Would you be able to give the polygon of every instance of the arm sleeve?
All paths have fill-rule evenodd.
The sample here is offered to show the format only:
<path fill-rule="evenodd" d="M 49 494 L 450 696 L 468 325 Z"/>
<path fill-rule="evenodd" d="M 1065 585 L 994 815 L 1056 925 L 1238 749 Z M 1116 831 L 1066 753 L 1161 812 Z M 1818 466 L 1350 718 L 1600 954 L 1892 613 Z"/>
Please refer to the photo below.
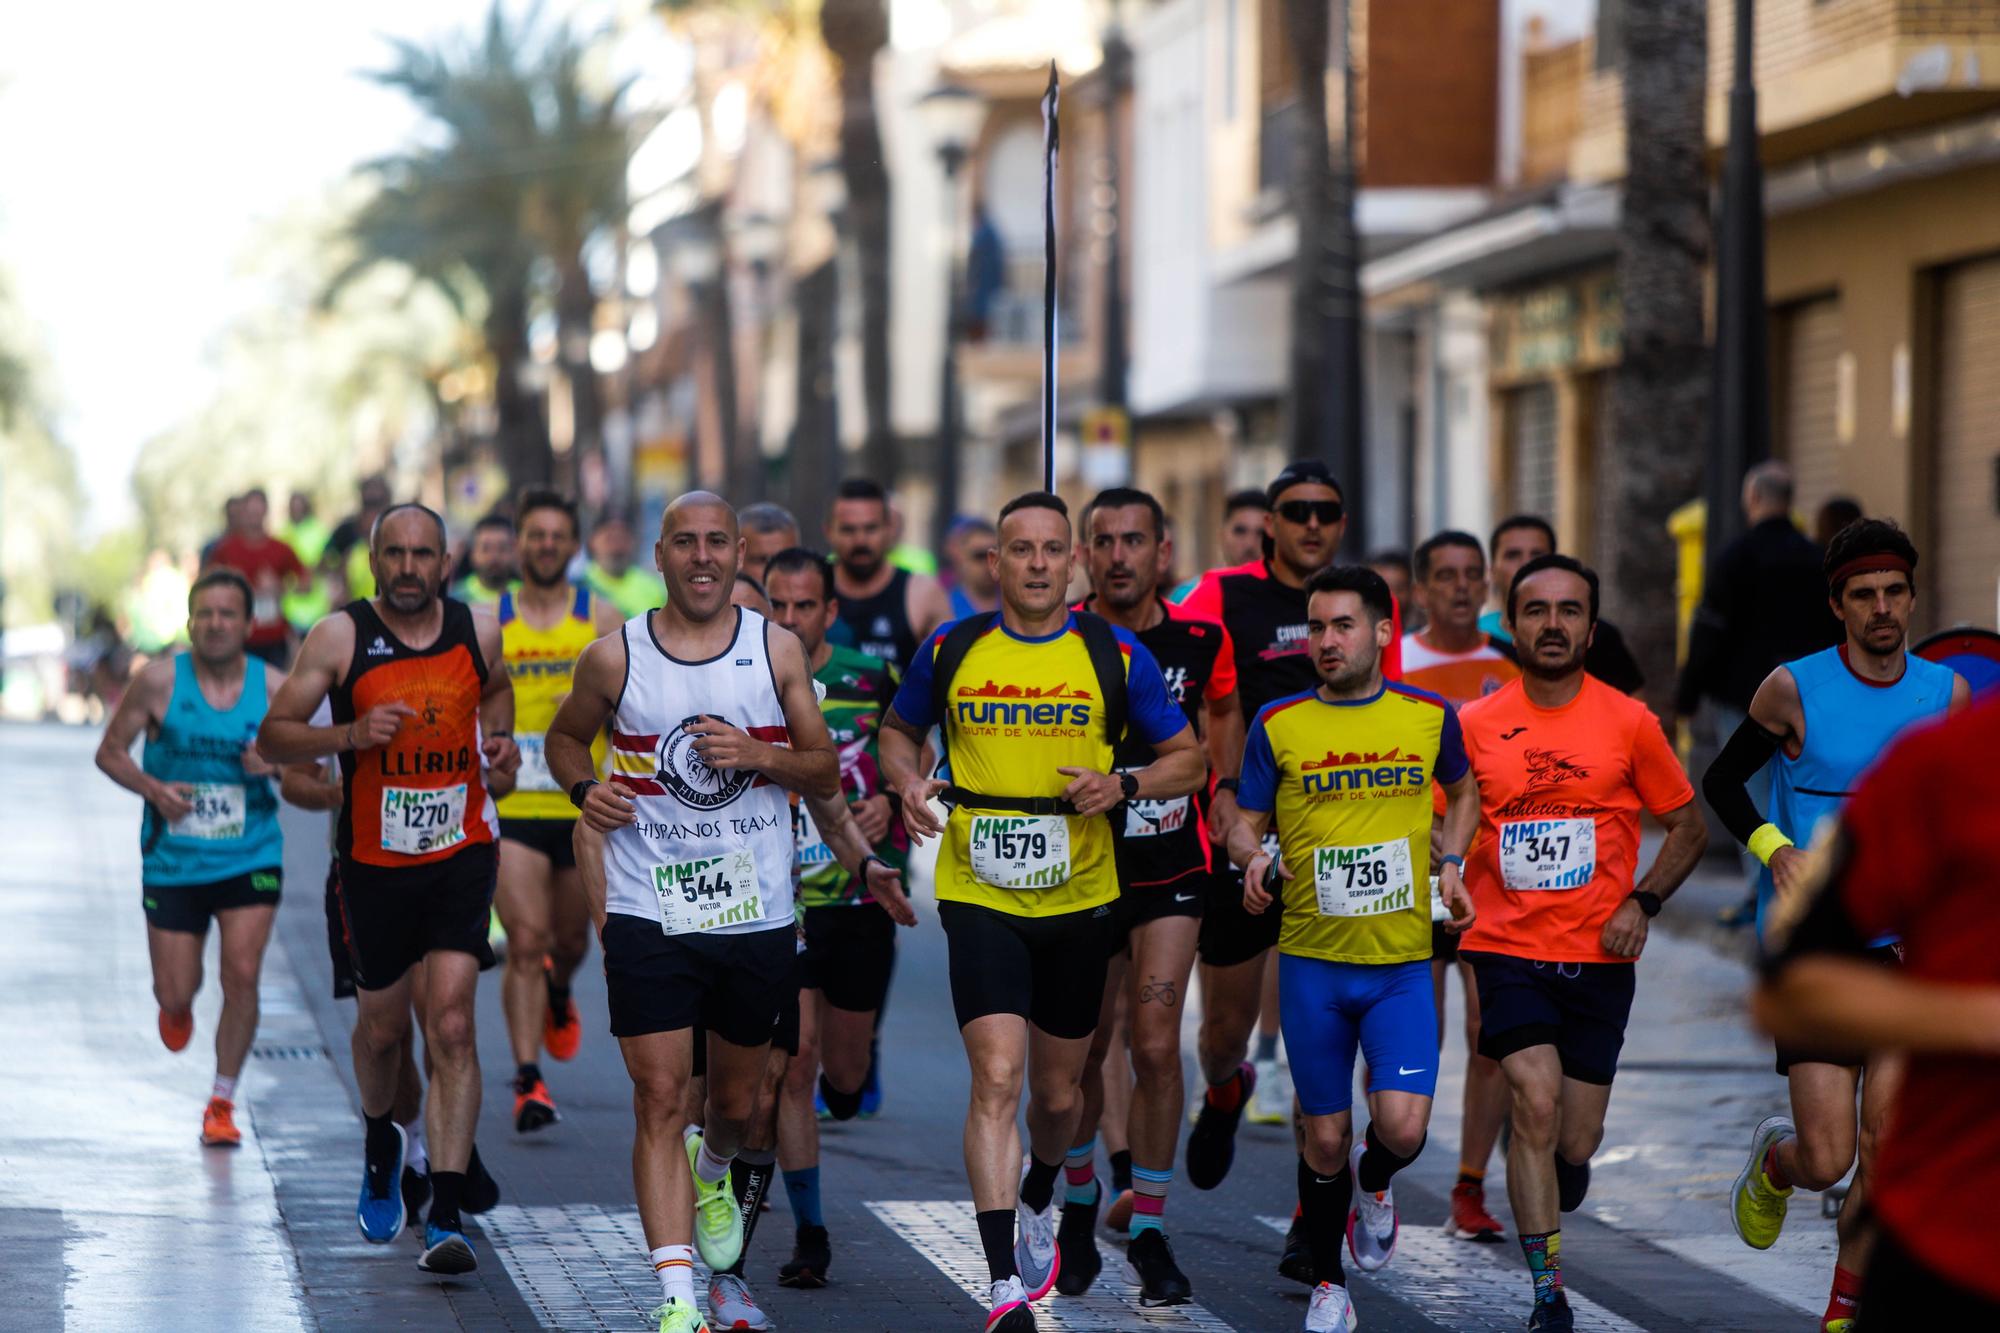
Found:
<path fill-rule="evenodd" d="M 1237 796 L 1239 808 L 1268 813 L 1274 809 L 1277 779 L 1275 758 L 1264 722 L 1261 715 L 1252 725 L 1247 737 Z"/>
<path fill-rule="evenodd" d="M 940 721 L 933 716 L 932 695 L 933 663 L 945 629 L 941 629 L 919 647 L 902 679 L 891 705 L 895 713 L 914 728 L 926 731 Z"/>
<path fill-rule="evenodd" d="M 1639 721 L 1633 747 L 1633 762 L 1635 785 L 1641 800 L 1649 811 L 1656 815 L 1668 813 L 1685 805 L 1694 798 L 1693 789 L 1675 751 L 1666 738 L 1659 720 L 1647 709 Z"/>
<path fill-rule="evenodd" d="M 1170 697 L 1156 660 L 1144 646 L 1135 641 L 1131 644 L 1127 672 L 1128 714 L 1132 728 L 1152 746 L 1171 738 L 1187 728 L 1186 716 Z"/>
<path fill-rule="evenodd" d="M 1457 710 L 1446 702 L 1440 736 L 1438 755 L 1433 766 L 1433 776 L 1439 784 L 1455 783 L 1464 777 L 1470 765 L 1464 742 L 1462 727 Z"/>
<path fill-rule="evenodd" d="M 1779 750 L 1781 738 L 1765 729 L 1753 719 L 1745 718 L 1703 774 L 1702 788 L 1710 806 L 1734 838 L 1747 846 L 1750 837 L 1765 821 L 1748 791 L 1748 782 Z"/>

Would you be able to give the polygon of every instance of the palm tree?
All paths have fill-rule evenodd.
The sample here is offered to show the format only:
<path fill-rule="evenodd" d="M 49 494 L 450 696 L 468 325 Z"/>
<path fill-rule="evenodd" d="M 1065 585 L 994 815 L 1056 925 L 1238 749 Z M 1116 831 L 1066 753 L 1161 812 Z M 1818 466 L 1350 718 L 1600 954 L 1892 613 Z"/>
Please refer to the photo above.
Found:
<path fill-rule="evenodd" d="M 1667 516 L 1700 491 L 1703 452 L 1710 425 L 1708 405 L 1711 365 L 1704 336 L 1704 286 L 1711 234 L 1706 154 L 1707 5 L 1704 0 L 1653 0 L 1622 6 L 1622 50 L 1627 167 L 1618 237 L 1617 272 L 1623 307 L 1622 356 L 1611 385 L 1612 427 L 1604 497 L 1608 514 L 1608 603 L 1647 678 L 1649 700 L 1664 717 L 1673 690 L 1676 551 L 1666 532 Z"/>
<path fill-rule="evenodd" d="M 864 425 L 863 471 L 887 485 L 893 481 L 896 463 L 890 408 L 890 189 L 875 104 L 875 62 L 889 39 L 887 4 L 882 0 L 822 0 L 819 19 L 822 36 L 837 65 L 842 112 L 839 146 L 859 275 Z"/>

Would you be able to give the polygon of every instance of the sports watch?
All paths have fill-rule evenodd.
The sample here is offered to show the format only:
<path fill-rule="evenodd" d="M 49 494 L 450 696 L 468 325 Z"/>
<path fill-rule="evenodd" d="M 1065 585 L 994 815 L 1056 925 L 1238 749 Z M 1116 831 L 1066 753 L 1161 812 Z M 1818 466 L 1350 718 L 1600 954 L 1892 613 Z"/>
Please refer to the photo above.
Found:
<path fill-rule="evenodd" d="M 597 778 L 585 778 L 572 785 L 569 791 L 569 799 L 574 807 L 581 809 L 588 792 L 593 787 L 601 784 Z"/>
<path fill-rule="evenodd" d="M 1648 891 L 1635 890 L 1628 897 L 1639 905 L 1645 916 L 1650 919 L 1658 916 L 1663 906 L 1662 900 L 1658 895 Z"/>

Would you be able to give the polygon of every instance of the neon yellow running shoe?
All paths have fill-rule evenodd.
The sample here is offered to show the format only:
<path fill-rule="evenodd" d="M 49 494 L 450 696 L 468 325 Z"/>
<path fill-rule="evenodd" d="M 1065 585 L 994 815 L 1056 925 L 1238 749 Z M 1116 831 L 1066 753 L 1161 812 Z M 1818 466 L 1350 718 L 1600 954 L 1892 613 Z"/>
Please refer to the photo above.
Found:
<path fill-rule="evenodd" d="M 1795 1125 L 1787 1116 L 1771 1116 L 1760 1122 L 1753 1133 L 1750 1152 L 1744 1168 L 1737 1178 L 1731 1194 L 1731 1220 L 1737 1234 L 1747 1245 L 1760 1250 L 1769 1249 L 1779 1237 L 1785 1221 L 1792 1189 L 1779 1190 L 1773 1186 L 1764 1168 L 1766 1156 L 1773 1145 L 1796 1135 Z"/>
<path fill-rule="evenodd" d="M 695 1240 L 700 1256 L 713 1272 L 730 1270 L 742 1254 L 744 1230 L 740 1207 L 735 1199 L 728 1173 L 712 1184 L 704 1183 L 694 1169 L 703 1141 L 701 1134 L 691 1134 L 685 1141 L 695 1193 Z"/>
<path fill-rule="evenodd" d="M 658 1320 L 658 1333 L 710 1333 L 710 1329 L 697 1307 L 685 1301 L 676 1299 L 667 1302 L 651 1311 L 649 1318 Z"/>
<path fill-rule="evenodd" d="M 1823 1333 L 1853 1333 L 1857 1323 L 1855 1318 L 1843 1317 L 1828 1321 L 1823 1326 Z"/>

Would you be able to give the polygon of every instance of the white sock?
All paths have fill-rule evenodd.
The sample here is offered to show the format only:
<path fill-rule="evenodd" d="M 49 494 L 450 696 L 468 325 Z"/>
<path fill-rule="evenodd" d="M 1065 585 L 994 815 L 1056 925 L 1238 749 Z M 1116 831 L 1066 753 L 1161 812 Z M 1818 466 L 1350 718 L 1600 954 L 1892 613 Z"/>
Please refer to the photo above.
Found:
<path fill-rule="evenodd" d="M 685 1123 L 683 1129 L 684 1142 L 702 1135 L 703 1129 L 702 1125 L 691 1123 Z"/>
<path fill-rule="evenodd" d="M 712 1154 L 705 1139 L 696 1159 L 694 1170 L 697 1180 L 704 1184 L 712 1185 L 728 1176 L 733 1158 L 723 1158 Z"/>
<path fill-rule="evenodd" d="M 690 1306 L 695 1305 L 693 1260 L 694 1248 L 690 1245 L 670 1245 L 652 1249 L 651 1254 L 654 1269 L 661 1283 L 664 1299 L 668 1302 L 679 1300 Z"/>
<path fill-rule="evenodd" d="M 424 1119 L 420 1116 L 414 1125 L 403 1126 L 407 1140 L 405 1158 L 405 1165 L 421 1175 L 428 1172 L 428 1163 Z"/>
<path fill-rule="evenodd" d="M 212 1098 L 233 1102 L 237 1081 L 236 1077 L 225 1077 L 217 1073 L 212 1085 Z"/>

